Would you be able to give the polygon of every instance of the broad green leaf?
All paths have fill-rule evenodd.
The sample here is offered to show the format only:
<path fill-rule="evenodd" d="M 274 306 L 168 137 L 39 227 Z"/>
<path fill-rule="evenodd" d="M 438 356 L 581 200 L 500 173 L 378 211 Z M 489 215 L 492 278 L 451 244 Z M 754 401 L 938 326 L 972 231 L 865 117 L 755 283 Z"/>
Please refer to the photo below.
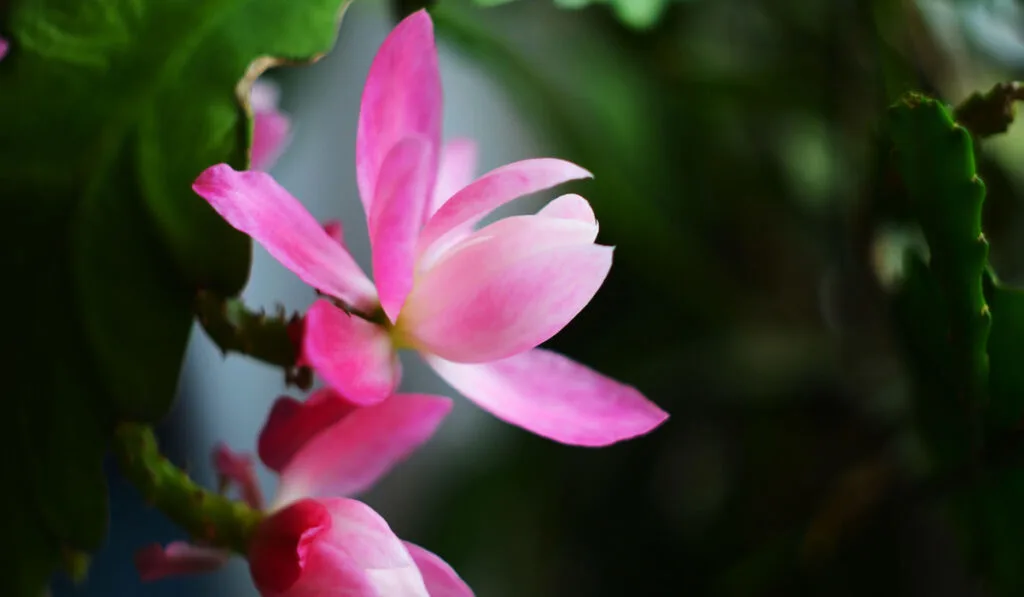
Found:
<path fill-rule="evenodd" d="M 18 574 L 0 574 L 0 594 L 36 597 L 62 549 L 93 550 L 101 544 L 106 528 L 107 505 L 101 461 L 116 420 L 156 421 L 170 408 L 191 322 L 194 297 L 201 288 L 228 295 L 238 293 L 248 277 L 250 241 L 226 225 L 191 190 L 191 182 L 203 168 L 222 161 L 245 167 L 252 128 L 245 99 L 252 79 L 275 60 L 306 61 L 326 52 L 332 45 L 346 0 L 11 0 L 0 20 L 0 33 L 12 41 L 9 55 L 0 64 L 0 195 L 4 216 L 0 221 L 0 266 L 8 282 L 4 305 L 10 346 L 4 352 L 7 413 L 2 431 L 3 476 L 16 495 L 6 499 L 4 513 L 19 520 L 0 542 L 0 558 Z"/>

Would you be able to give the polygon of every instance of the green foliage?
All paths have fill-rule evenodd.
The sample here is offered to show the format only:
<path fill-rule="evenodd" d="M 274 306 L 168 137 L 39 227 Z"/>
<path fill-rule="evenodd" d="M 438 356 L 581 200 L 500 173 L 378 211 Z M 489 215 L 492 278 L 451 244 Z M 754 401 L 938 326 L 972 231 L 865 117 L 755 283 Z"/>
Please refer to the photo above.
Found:
<path fill-rule="evenodd" d="M 0 65 L 0 112 L 6 116 L 0 132 L 0 190 L 4 216 L 0 225 L 0 264 L 13 289 L 4 304 L 12 346 L 4 353 L 9 411 L 3 422 L 4 479 L 15 491 L 4 492 L 2 511 L 17 524 L 3 536 L 0 558 L 5 566 L 0 594 L 37 596 L 64 549 L 92 551 L 104 540 L 107 506 L 101 460 L 117 420 L 156 421 L 169 410 L 191 321 L 195 290 L 204 287 L 231 296 L 246 282 L 251 248 L 247 239 L 224 224 L 190 189 L 192 180 L 205 167 L 222 161 L 244 167 L 252 128 L 244 99 L 252 79 L 276 57 L 289 61 L 309 60 L 331 48 L 345 0 L 310 0 L 282 3 L 271 0 L 219 0 L 206 2 L 126 0 L 16 0 L 9 3 L 0 34 L 12 39 L 11 52 Z"/>
<path fill-rule="evenodd" d="M 612 8 L 619 19 L 625 24 L 637 29 L 648 29 L 657 23 L 672 0 L 554 0 L 556 5 L 565 9 L 580 9 L 593 4 L 607 4 Z M 483 6 L 495 6 L 508 3 L 513 0 L 475 0 Z"/>
<path fill-rule="evenodd" d="M 908 256 L 908 270 L 894 305 L 917 386 L 916 407 L 920 428 L 939 478 L 948 479 L 949 511 L 971 565 L 996 595 L 1018 595 L 1024 588 L 1019 558 L 1024 542 L 1024 519 L 1019 506 L 1024 497 L 1024 470 L 1020 469 L 1022 449 L 1018 430 L 1024 413 L 1024 374 L 1019 362 L 1024 350 L 1024 293 L 1001 285 L 987 263 L 988 246 L 981 229 L 981 210 L 985 189 L 976 173 L 971 139 L 966 129 L 954 123 L 948 109 L 937 101 L 910 94 L 890 110 L 890 125 L 897 167 L 916 218 L 929 244 L 930 260 L 927 264 L 916 256 Z"/>
<path fill-rule="evenodd" d="M 1004 286 L 991 273 L 985 277 L 987 299 L 995 319 L 988 345 L 990 364 L 990 403 L 986 413 L 989 426 L 996 428 L 1011 429 L 1017 427 L 1024 418 L 1024 369 L 1021 362 L 1024 351 L 1024 291 Z"/>
<path fill-rule="evenodd" d="M 931 256 L 929 267 L 941 289 L 946 305 L 949 340 L 954 352 L 952 366 L 957 377 L 955 390 L 968 408 L 978 408 L 986 399 L 988 371 L 987 341 L 992 320 L 983 295 L 982 279 L 987 263 L 988 245 L 981 231 L 981 213 L 985 187 L 976 175 L 971 137 L 967 130 L 955 124 L 948 109 L 937 101 L 915 95 L 909 95 L 890 110 L 890 125 L 897 164 L 914 213 L 928 243 Z"/>
<path fill-rule="evenodd" d="M 908 254 L 900 290 L 893 302 L 895 317 L 900 323 L 908 364 L 914 372 L 915 394 L 922 397 L 916 411 L 920 432 L 937 467 L 950 468 L 967 460 L 978 442 L 979 421 L 950 388 L 956 387 L 958 380 L 952 365 L 955 359 L 953 348 L 949 340 L 948 307 L 940 286 L 926 263 L 918 255 Z"/>

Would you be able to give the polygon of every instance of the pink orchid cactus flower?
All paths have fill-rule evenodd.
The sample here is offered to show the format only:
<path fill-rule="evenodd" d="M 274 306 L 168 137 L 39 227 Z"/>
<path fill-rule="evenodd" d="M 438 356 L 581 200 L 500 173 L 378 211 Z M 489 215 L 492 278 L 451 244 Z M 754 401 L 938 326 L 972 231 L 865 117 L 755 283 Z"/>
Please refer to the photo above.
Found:
<path fill-rule="evenodd" d="M 368 222 L 375 287 L 340 242 L 318 224 L 301 203 L 264 172 L 238 172 L 223 163 L 202 172 L 192 188 L 230 223 L 264 246 L 270 254 L 320 292 L 334 299 L 315 302 L 307 313 L 301 358 L 348 398 L 366 406 L 389 397 L 400 380 L 397 348 L 414 348 L 453 387 L 501 419 L 541 435 L 571 445 L 602 446 L 649 432 L 667 419 L 667 414 L 635 390 L 554 352 L 535 348 L 558 332 L 588 304 L 610 271 L 613 248 L 595 244 L 599 226 L 588 202 L 578 195 L 562 195 L 534 215 L 508 217 L 478 229 L 473 228 L 492 211 L 507 202 L 591 174 L 573 163 L 556 159 L 530 159 L 501 167 L 473 180 L 476 151 L 472 142 L 457 139 L 441 147 L 441 87 L 432 21 L 422 9 L 402 21 L 386 39 L 371 66 L 362 100 L 357 135 L 356 179 Z"/>
<path fill-rule="evenodd" d="M 398 395 L 371 407 L 356 407 L 329 388 L 314 393 L 305 403 L 284 396 L 276 402 L 259 437 L 258 455 L 266 466 L 280 474 L 279 490 L 267 516 L 254 533 L 247 556 L 253 581 L 263 597 L 472 597 L 473 592 L 448 564 L 430 551 L 398 539 L 384 520 L 366 504 L 346 497 L 362 492 L 431 437 L 452 406 L 448 398 L 414 394 Z M 136 554 L 136 565 L 145 581 L 169 576 L 212 571 L 224 565 L 230 557 L 225 551 L 178 542 L 166 546 L 152 545 Z M 262 500 L 251 458 L 219 445 L 214 452 L 214 463 L 223 481 L 239 486 L 243 498 L 253 507 L 261 508 Z"/>
<path fill-rule="evenodd" d="M 280 91 L 276 84 L 270 81 L 261 79 L 254 82 L 250 94 L 250 102 L 254 123 L 250 161 L 253 169 L 260 170 L 268 170 L 278 158 L 287 143 L 291 126 L 290 119 L 278 109 Z"/>

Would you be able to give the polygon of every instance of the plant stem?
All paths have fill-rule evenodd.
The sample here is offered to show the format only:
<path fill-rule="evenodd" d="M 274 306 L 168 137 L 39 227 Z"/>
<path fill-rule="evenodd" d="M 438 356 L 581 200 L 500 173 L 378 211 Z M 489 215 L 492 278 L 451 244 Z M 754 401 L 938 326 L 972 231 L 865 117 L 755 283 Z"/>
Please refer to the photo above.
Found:
<path fill-rule="evenodd" d="M 201 325 L 212 340 L 224 353 L 237 352 L 285 369 L 286 382 L 305 390 L 312 385 L 312 373 L 308 368 L 296 366 L 298 352 L 297 343 L 302 318 L 297 314 L 286 316 L 282 308 L 274 317 L 262 312 L 256 313 L 249 311 L 239 299 L 221 297 L 210 292 L 199 291 L 196 301 L 196 312 Z"/>
<path fill-rule="evenodd" d="M 146 501 L 163 513 L 176 524 L 186 530 L 193 540 L 204 545 L 228 549 L 240 554 L 246 554 L 250 537 L 263 516 L 261 512 L 201 487 L 160 453 L 155 436 L 150 427 L 133 423 L 121 423 L 115 432 L 114 449 L 123 474 L 140 492 Z"/>
<path fill-rule="evenodd" d="M 955 117 L 958 122 L 980 138 L 988 137 L 1006 132 L 1016 116 L 1015 104 L 1019 101 L 1024 101 L 1024 86 L 1019 82 L 998 83 L 985 93 L 974 93 L 955 109 Z"/>

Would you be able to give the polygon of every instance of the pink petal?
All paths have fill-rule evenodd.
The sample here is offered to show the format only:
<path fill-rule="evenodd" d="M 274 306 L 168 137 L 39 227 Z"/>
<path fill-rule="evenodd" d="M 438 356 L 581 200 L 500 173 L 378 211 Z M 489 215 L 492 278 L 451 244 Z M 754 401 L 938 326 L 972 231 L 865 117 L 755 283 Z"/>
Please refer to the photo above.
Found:
<path fill-rule="evenodd" d="M 448 143 L 443 150 L 437 182 L 427 216 L 431 216 L 453 195 L 471 182 L 475 173 L 477 152 L 475 142 L 467 139 L 457 139 Z M 473 232 L 475 221 L 467 221 L 446 233 L 443 238 L 431 245 L 425 255 L 421 253 L 415 265 L 418 272 L 430 267 L 445 250 L 460 242 Z M 417 251 L 421 245 L 417 239 Z"/>
<path fill-rule="evenodd" d="M 388 153 L 401 139 L 411 136 L 425 137 L 430 150 L 427 189 L 432 189 L 437 169 L 441 126 L 442 93 L 432 22 L 423 9 L 405 18 L 387 37 L 372 63 L 362 97 L 357 134 L 356 155 L 356 169 L 359 192 L 367 215 L 372 213 L 371 205 L 378 193 L 376 189 L 382 166 Z"/>
<path fill-rule="evenodd" d="M 532 348 L 552 337 L 585 307 L 602 284 L 611 266 L 613 248 L 590 244 L 596 235 L 597 226 L 574 220 L 528 216 L 519 216 L 501 220 L 478 231 L 445 253 L 431 269 L 422 275 L 408 298 L 397 326 L 409 343 L 420 349 L 457 362 L 485 362 L 507 357 Z"/>
<path fill-rule="evenodd" d="M 303 500 L 270 515 L 260 523 L 253 534 L 248 555 L 251 575 L 262 595 L 300 595 L 289 591 L 304 578 L 308 582 L 310 578 L 310 559 L 316 543 L 326 536 L 333 523 L 330 512 L 322 503 L 312 500 Z M 354 577 L 357 585 L 362 570 L 353 564 L 343 571 Z"/>
<path fill-rule="evenodd" d="M 9 50 L 9 43 L 7 39 L 0 37 L 0 60 L 2 60 L 7 54 Z"/>
<path fill-rule="evenodd" d="M 429 593 L 430 597 L 474 597 L 471 589 L 445 561 L 435 554 L 410 542 L 403 543 L 419 569 Z"/>
<path fill-rule="evenodd" d="M 383 309 L 392 322 L 396 320 L 400 309 L 413 285 L 416 239 L 425 216 L 430 188 L 428 183 L 434 174 L 429 170 L 431 147 L 422 137 L 408 137 L 396 143 L 382 164 L 369 219 L 369 231 L 372 249 L 373 273 Z"/>
<path fill-rule="evenodd" d="M 405 547 L 382 518 L 365 504 L 344 498 L 321 500 L 302 500 L 270 516 L 257 528 L 249 555 L 250 569 L 256 585 L 264 597 L 326 597 L 330 596 L 379 597 L 429 597 L 416 564 Z"/>
<path fill-rule="evenodd" d="M 400 379 L 400 364 L 387 332 L 382 328 L 355 315 L 350 315 L 322 298 L 312 305 L 306 315 L 301 358 L 302 362 L 311 366 L 333 387 L 347 399 L 355 404 L 363 406 L 380 402 L 392 394 Z"/>
<path fill-rule="evenodd" d="M 566 444 L 593 447 L 603 446 L 648 433 L 667 419 L 668 415 L 634 388 L 606 377 L 562 355 L 542 349 L 535 349 L 504 360 L 478 365 L 455 364 L 433 356 L 425 358 L 440 376 L 465 396 L 503 420 L 537 434 Z"/>
<path fill-rule="evenodd" d="M 440 158 L 439 167 L 428 216 L 432 215 L 453 195 L 472 181 L 475 175 L 477 163 L 477 146 L 474 140 L 462 138 L 449 140 L 443 147 Z"/>
<path fill-rule="evenodd" d="M 330 545 L 318 545 L 309 549 L 304 561 L 301 574 L 296 581 L 283 590 L 274 590 L 255 581 L 261 597 L 383 597 L 373 582 L 370 571 L 362 569 L 346 553 L 337 551 Z M 255 576 L 255 571 L 250 564 L 250 570 Z"/>
<path fill-rule="evenodd" d="M 268 170 L 276 161 L 285 147 L 290 133 L 291 125 L 290 118 L 277 109 L 262 111 L 255 111 L 253 116 L 254 120 L 253 138 L 251 152 L 251 165 L 253 169 L 262 170 Z"/>
<path fill-rule="evenodd" d="M 250 95 L 250 103 L 253 113 L 254 124 L 251 154 L 252 169 L 265 170 L 269 169 L 279 156 L 287 141 L 291 127 L 289 118 L 278 110 L 279 87 L 270 80 L 261 79 L 254 82 Z"/>
<path fill-rule="evenodd" d="M 376 405 L 357 409 L 311 438 L 296 454 L 282 472 L 277 504 L 286 503 L 306 497 L 353 495 L 369 488 L 384 474 L 431 437 L 451 408 L 451 399 L 435 396 L 408 394 L 398 394 Z"/>
<path fill-rule="evenodd" d="M 546 189 L 571 180 L 590 177 L 590 173 L 570 162 L 556 159 L 543 158 L 522 161 L 507 165 L 491 171 L 465 187 L 445 202 L 427 222 L 422 231 L 418 243 L 418 251 L 421 255 L 429 253 L 432 245 L 439 241 L 444 244 L 444 237 L 479 221 L 497 207 L 520 197 Z"/>
<path fill-rule="evenodd" d="M 280 262 L 307 283 L 325 293 L 336 297 L 357 308 L 371 308 L 376 302 L 376 295 L 373 285 L 348 253 L 324 231 L 320 225 L 297 200 L 284 189 L 268 174 L 257 171 L 234 171 L 227 163 L 211 167 L 202 173 L 193 185 L 194 191 L 208 201 L 215 210 L 231 225 L 257 241 Z"/>
<path fill-rule="evenodd" d="M 168 577 L 191 574 L 205 573 L 215 571 L 224 566 L 230 558 L 230 553 L 223 550 L 196 546 L 185 542 L 171 542 L 166 548 L 158 544 L 148 546 L 137 551 L 134 558 L 135 565 L 143 581 L 153 581 Z"/>
<path fill-rule="evenodd" d="M 266 467 L 280 473 L 302 447 L 319 433 L 330 427 L 357 408 L 345 399 L 332 388 L 323 388 L 313 393 L 303 402 L 284 396 L 277 399 L 258 438 L 258 455 Z"/>
<path fill-rule="evenodd" d="M 365 504 L 344 498 L 321 500 L 301 500 L 269 516 L 256 530 L 249 553 L 250 570 L 257 588 L 264 597 L 429 597 L 420 573 L 406 548 L 380 516 Z"/>
<path fill-rule="evenodd" d="M 252 85 L 250 93 L 250 104 L 254 112 L 255 111 L 275 110 L 278 106 L 280 97 L 280 88 L 272 79 L 260 78 L 255 81 Z"/>
<path fill-rule="evenodd" d="M 579 195 L 575 194 L 566 194 L 555 199 L 542 208 L 537 214 L 538 216 L 576 220 L 595 225 L 597 225 L 596 217 L 592 208 L 588 201 Z"/>
<path fill-rule="evenodd" d="M 337 552 L 344 553 L 366 571 L 373 585 L 381 596 L 410 597 L 429 597 L 421 575 L 409 552 L 380 515 L 361 502 L 342 498 L 320 500 L 331 514 L 333 524 L 321 545 L 328 544 Z"/>
<path fill-rule="evenodd" d="M 325 231 L 330 237 L 347 250 L 345 243 L 342 223 L 338 220 L 329 220 L 322 225 Z"/>
<path fill-rule="evenodd" d="M 248 505 L 256 509 L 263 509 L 263 503 L 262 494 L 251 457 L 248 455 L 234 452 L 229 447 L 222 443 L 218 443 L 213 450 L 213 461 L 215 469 L 222 480 L 222 485 L 235 484 L 240 488 L 243 499 Z"/>

